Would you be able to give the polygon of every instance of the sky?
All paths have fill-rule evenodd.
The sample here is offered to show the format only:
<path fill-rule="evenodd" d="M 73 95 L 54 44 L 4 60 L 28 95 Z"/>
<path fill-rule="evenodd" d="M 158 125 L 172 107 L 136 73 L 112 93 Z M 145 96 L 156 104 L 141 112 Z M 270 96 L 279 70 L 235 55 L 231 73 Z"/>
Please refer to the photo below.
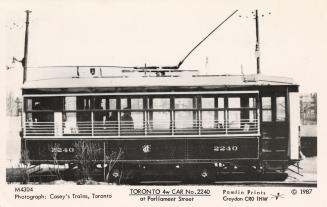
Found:
<path fill-rule="evenodd" d="M 200 41 L 214 28 L 237 9 L 237 13 L 223 25 L 192 53 L 180 69 L 197 69 L 203 74 L 241 74 L 241 67 L 246 75 L 256 73 L 255 44 L 255 22 L 251 13 L 257 8 L 260 16 L 259 23 L 261 54 L 261 70 L 263 74 L 270 75 L 292 77 L 300 86 L 301 92 L 316 92 L 319 88 L 319 84 L 324 82 L 324 74 L 327 28 L 326 1 L 318 0 L 313 2 L 297 0 L 275 1 L 215 1 L 208 0 L 200 1 L 171 1 L 145 0 L 133 1 L 129 0 L 121 1 L 116 0 L 108 1 L 101 0 L 89 1 L 55 1 L 43 0 L 17 1 L 0 1 L 1 19 L 2 44 L 0 59 L 1 75 L 5 89 L 18 91 L 21 86 L 22 78 L 22 69 L 19 63 L 12 64 L 12 57 L 19 59 L 23 57 L 25 21 L 25 9 L 31 10 L 30 19 L 29 66 L 70 65 L 111 65 L 134 66 L 152 65 L 167 66 L 175 65 Z M 28 75 L 28 79 L 37 78 L 46 74 L 47 70 L 31 69 Z M 60 76 L 68 71 L 52 70 L 51 76 Z M 8 65 L 11 70 L 5 70 Z"/>

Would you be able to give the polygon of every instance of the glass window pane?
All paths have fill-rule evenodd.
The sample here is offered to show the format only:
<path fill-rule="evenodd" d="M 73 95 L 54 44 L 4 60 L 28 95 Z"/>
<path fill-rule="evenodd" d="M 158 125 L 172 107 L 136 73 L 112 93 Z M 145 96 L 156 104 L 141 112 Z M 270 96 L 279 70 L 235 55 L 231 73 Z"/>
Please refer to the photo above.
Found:
<path fill-rule="evenodd" d="M 263 122 L 268 122 L 272 121 L 272 114 L 271 110 L 263 110 L 262 113 L 262 118 Z"/>
<path fill-rule="evenodd" d="M 93 97 L 77 97 L 77 108 L 80 109 L 92 109 L 93 107 Z"/>
<path fill-rule="evenodd" d="M 262 97 L 262 109 L 271 109 L 271 97 Z"/>
<path fill-rule="evenodd" d="M 191 111 L 179 111 L 175 112 L 175 126 L 177 129 L 184 128 L 193 128 L 193 112 Z"/>
<path fill-rule="evenodd" d="M 286 117 L 285 102 L 285 97 L 276 97 L 276 121 L 285 121 Z"/>
<path fill-rule="evenodd" d="M 63 106 L 63 101 L 62 97 L 39 97 L 35 98 L 28 98 L 25 103 L 26 105 L 26 109 L 29 110 L 62 110 Z"/>
<path fill-rule="evenodd" d="M 108 113 L 106 112 L 102 112 L 96 111 L 98 112 L 94 112 L 94 121 L 100 121 L 104 123 L 108 120 L 108 115 L 107 117 Z"/>
<path fill-rule="evenodd" d="M 94 106 L 95 104 L 95 109 L 103 109 L 103 110 L 107 109 L 107 98 L 101 97 L 95 97 L 94 99 L 95 101 Z"/>
<path fill-rule="evenodd" d="M 225 115 L 224 111 L 218 111 L 218 128 L 224 128 L 225 119 Z"/>
<path fill-rule="evenodd" d="M 74 134 L 79 133 L 77 125 L 77 116 L 76 112 L 68 112 L 70 113 L 65 113 L 64 116 L 64 133 L 67 134 Z"/>
<path fill-rule="evenodd" d="M 201 98 L 201 103 L 202 109 L 214 108 L 214 98 Z"/>
<path fill-rule="evenodd" d="M 80 122 L 91 122 L 91 112 L 78 112 L 77 115 L 77 121 Z"/>
<path fill-rule="evenodd" d="M 109 99 L 109 109 L 113 110 L 116 109 L 117 109 L 116 99 Z"/>
<path fill-rule="evenodd" d="M 168 98 L 154 98 L 152 99 L 153 103 L 153 107 L 151 108 L 156 109 L 170 109 L 170 99 Z"/>
<path fill-rule="evenodd" d="M 107 101 L 106 103 L 107 100 L 103 98 L 101 99 L 100 108 L 102 109 L 106 109 L 106 105 Z"/>
<path fill-rule="evenodd" d="M 131 108 L 134 109 L 143 109 L 143 100 L 144 99 L 140 98 L 135 99 L 137 98 L 131 100 Z"/>
<path fill-rule="evenodd" d="M 35 122 L 53 122 L 54 120 L 54 113 L 52 112 L 36 112 L 32 113 L 32 120 Z"/>
<path fill-rule="evenodd" d="M 124 111 L 122 111 L 120 119 L 121 129 L 122 132 L 126 132 L 132 129 L 134 129 L 134 124 L 135 126 L 134 120 L 132 116 L 130 111 L 128 110 Z"/>
<path fill-rule="evenodd" d="M 64 123 L 64 133 L 67 134 L 74 134 L 79 133 L 77 125 L 77 113 L 75 112 L 68 112 L 63 115 Z M 72 110 L 72 111 L 76 110 L 77 104 L 77 98 L 75 97 L 65 97 L 65 107 L 64 105 L 65 110 Z"/>
<path fill-rule="evenodd" d="M 220 97 L 218 99 L 218 108 L 224 108 L 225 106 L 224 102 L 224 98 Z"/>
<path fill-rule="evenodd" d="M 153 112 L 153 121 L 152 123 L 153 129 L 170 129 L 170 112 Z"/>
<path fill-rule="evenodd" d="M 127 98 L 122 98 L 121 101 L 121 109 L 125 109 L 128 108 L 128 102 Z"/>
<path fill-rule="evenodd" d="M 214 115 L 214 111 L 203 111 L 202 114 L 202 127 L 205 128 L 214 128 L 215 124 Z"/>
<path fill-rule="evenodd" d="M 191 98 L 175 98 L 175 109 L 192 109 L 193 107 L 193 99 Z"/>
<path fill-rule="evenodd" d="M 234 98 L 230 97 L 228 99 L 228 107 L 231 108 L 240 108 L 240 98 L 238 97 L 232 97 Z"/>
<path fill-rule="evenodd" d="M 32 99 L 28 98 L 30 99 L 27 99 L 26 104 L 26 109 L 28 110 L 32 110 L 32 104 L 33 106 L 32 101 Z"/>
<path fill-rule="evenodd" d="M 257 118 L 256 115 L 256 111 L 254 110 L 250 110 L 249 113 L 249 122 L 255 122 L 256 118 Z"/>
<path fill-rule="evenodd" d="M 65 110 L 76 110 L 76 97 L 65 97 Z"/>
<path fill-rule="evenodd" d="M 228 113 L 229 117 L 228 118 L 229 128 L 240 128 L 240 116 L 241 118 L 240 114 L 241 115 L 240 111 L 229 111 Z"/>
<path fill-rule="evenodd" d="M 109 115 L 107 120 L 111 123 L 116 124 L 116 123 L 118 120 L 118 112 L 109 112 Z M 109 99 L 109 110 L 113 110 L 117 109 L 117 99 Z"/>
<path fill-rule="evenodd" d="M 26 113 L 26 122 L 33 122 L 33 120 L 32 113 Z"/>
<path fill-rule="evenodd" d="M 134 128 L 137 129 L 143 129 L 143 112 L 132 112 L 131 114 L 134 124 Z"/>
<path fill-rule="evenodd" d="M 256 99 L 252 97 L 250 97 L 249 100 L 249 107 L 254 108 L 256 107 Z"/>

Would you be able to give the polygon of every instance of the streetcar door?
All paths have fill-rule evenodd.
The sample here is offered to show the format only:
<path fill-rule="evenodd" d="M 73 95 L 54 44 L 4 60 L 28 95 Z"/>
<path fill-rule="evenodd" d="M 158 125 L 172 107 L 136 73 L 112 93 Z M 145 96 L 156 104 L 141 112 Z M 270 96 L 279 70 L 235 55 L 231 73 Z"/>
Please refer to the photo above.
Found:
<path fill-rule="evenodd" d="M 262 156 L 263 160 L 287 160 L 287 151 L 289 132 L 288 126 L 287 107 L 287 97 L 285 92 L 279 91 L 271 92 L 265 93 L 261 95 L 261 124 L 262 140 L 261 144 L 262 148 Z"/>

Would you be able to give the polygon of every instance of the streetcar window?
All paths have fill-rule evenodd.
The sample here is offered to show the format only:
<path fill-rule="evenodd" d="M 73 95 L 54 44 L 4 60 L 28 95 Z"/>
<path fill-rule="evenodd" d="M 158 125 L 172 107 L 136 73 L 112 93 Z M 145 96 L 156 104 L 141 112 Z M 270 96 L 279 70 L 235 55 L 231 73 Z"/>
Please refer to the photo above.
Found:
<path fill-rule="evenodd" d="M 55 111 L 62 110 L 63 106 L 63 101 L 62 97 L 37 97 L 33 98 L 29 98 L 25 99 L 26 110 L 28 111 L 31 110 L 53 110 Z"/>
<path fill-rule="evenodd" d="M 272 115 L 271 110 L 263 110 L 262 113 L 262 118 L 263 122 L 271 122 L 272 120 Z"/>
<path fill-rule="evenodd" d="M 238 97 L 229 97 L 228 100 L 228 108 L 230 109 L 234 109 L 235 110 L 229 110 L 228 113 L 228 124 L 229 128 L 240 128 L 241 124 L 241 112 L 240 110 L 236 110 L 233 108 L 235 108 L 239 109 L 241 106 L 241 99 Z"/>
<path fill-rule="evenodd" d="M 248 109 L 250 110 L 245 110 L 241 112 L 243 113 L 242 118 L 246 119 L 244 120 L 250 122 L 255 122 L 257 117 L 256 118 L 257 114 L 256 110 L 252 109 Z M 250 97 L 246 100 L 246 98 L 244 101 L 249 101 L 244 104 L 246 108 L 247 107 L 252 108 L 256 108 L 256 98 L 252 97 Z"/>
<path fill-rule="evenodd" d="M 113 110 L 118 108 L 117 107 L 116 99 L 109 99 L 109 109 Z"/>
<path fill-rule="evenodd" d="M 93 109 L 94 107 L 94 98 L 92 97 L 86 97 L 78 96 L 77 99 L 77 109 L 87 110 L 89 109 Z"/>
<path fill-rule="evenodd" d="M 285 101 L 285 97 L 276 97 L 276 121 L 284 121 L 286 120 L 286 116 Z"/>
<path fill-rule="evenodd" d="M 33 122 L 33 118 L 32 113 L 26 113 L 26 122 Z"/>
<path fill-rule="evenodd" d="M 26 110 L 32 110 L 32 108 L 33 104 L 32 99 L 28 98 L 30 99 L 26 99 L 26 104 L 25 102 L 26 108 Z"/>
<path fill-rule="evenodd" d="M 228 107 L 231 108 L 240 108 L 241 104 L 241 102 L 239 97 L 229 97 L 228 100 Z"/>
<path fill-rule="evenodd" d="M 241 112 L 239 111 L 229 111 L 228 114 L 228 120 L 229 128 L 240 128 L 241 124 Z"/>
<path fill-rule="evenodd" d="M 201 103 L 202 109 L 213 109 L 214 107 L 214 98 L 201 98 Z"/>
<path fill-rule="evenodd" d="M 155 109 L 170 109 L 170 99 L 168 98 L 153 98 L 152 101 L 152 108 Z"/>
<path fill-rule="evenodd" d="M 108 108 L 110 109 L 108 110 L 116 110 L 117 108 L 117 99 L 110 98 L 108 102 L 109 102 Z M 114 121 L 114 122 L 118 121 L 118 112 L 116 111 L 111 111 L 110 113 L 109 111 L 108 121 Z"/>
<path fill-rule="evenodd" d="M 120 100 L 121 108 L 121 109 L 130 108 L 128 105 L 128 99 L 127 98 L 123 98 Z"/>
<path fill-rule="evenodd" d="M 169 112 L 170 106 L 170 99 L 168 98 L 153 98 L 151 103 L 153 111 L 150 115 L 152 117 L 149 119 L 153 121 L 150 123 L 153 129 L 162 129 L 166 130 L 170 128 L 170 110 Z M 166 109 L 166 111 L 155 111 L 158 110 L 163 110 L 161 109 Z"/>
<path fill-rule="evenodd" d="M 143 125 L 144 117 L 143 111 L 132 111 L 131 114 L 132 118 L 134 122 L 134 128 L 137 129 L 143 129 L 144 123 Z M 143 98 L 134 98 L 132 99 L 131 100 L 131 109 L 134 110 L 138 110 L 143 109 Z"/>
<path fill-rule="evenodd" d="M 76 112 L 67 112 L 63 114 L 64 128 L 64 133 L 67 134 L 74 134 L 78 133 L 77 122 L 77 116 Z M 64 104 L 65 110 L 69 111 L 73 111 L 76 110 L 76 97 L 65 97 L 65 101 Z"/>
<path fill-rule="evenodd" d="M 225 108 L 224 98 L 222 97 L 218 97 L 218 108 L 221 109 Z"/>
<path fill-rule="evenodd" d="M 224 128 L 225 124 L 225 111 L 218 111 L 218 126 L 216 127 L 220 128 Z"/>
<path fill-rule="evenodd" d="M 215 124 L 215 112 L 213 111 L 205 111 L 205 109 L 213 109 L 215 108 L 214 103 L 214 98 L 201 98 L 201 106 L 203 110 L 202 113 L 202 118 L 201 116 L 202 123 L 202 127 L 205 128 L 214 128 Z"/>
<path fill-rule="evenodd" d="M 34 112 L 32 113 L 27 113 L 26 120 L 28 122 L 53 122 L 54 120 L 53 114 L 55 113 L 51 112 Z"/>
<path fill-rule="evenodd" d="M 225 98 L 221 97 L 218 97 L 217 101 L 218 103 L 218 110 L 219 110 L 217 114 L 217 127 L 220 128 L 224 128 L 225 126 L 225 111 L 223 111 L 221 110 L 225 108 Z"/>
<path fill-rule="evenodd" d="M 118 130 L 118 112 L 116 111 L 111 111 L 117 109 L 116 98 L 107 98 L 95 97 L 95 108 L 98 109 L 102 109 L 105 111 L 96 111 L 92 113 L 95 115 L 93 115 L 95 131 L 101 134 L 104 132 L 101 130 L 106 130 L 111 131 L 108 133 L 113 133 L 113 132 Z"/>
<path fill-rule="evenodd" d="M 175 125 L 176 129 L 187 128 L 192 128 L 193 126 L 193 111 L 190 111 L 185 110 L 181 111 L 176 111 L 175 114 Z M 193 98 L 175 98 L 175 109 L 193 109 Z"/>
<path fill-rule="evenodd" d="M 257 114 L 255 110 L 249 110 L 249 122 L 255 122 L 255 121 L 257 117 L 256 116 Z"/>
<path fill-rule="evenodd" d="M 271 122 L 272 120 L 272 110 L 271 105 L 272 107 L 271 101 L 271 97 L 262 97 L 262 121 L 265 122 Z"/>
<path fill-rule="evenodd" d="M 26 98 L 25 101 L 26 118 L 26 122 L 31 122 L 28 124 L 32 124 L 34 122 L 47 122 L 47 125 L 51 125 L 54 121 L 53 111 L 61 111 L 63 107 L 62 97 L 34 97 L 32 98 Z M 32 111 L 34 112 L 29 112 Z"/>
<path fill-rule="evenodd" d="M 215 118 L 214 113 L 216 112 L 212 111 L 202 111 L 202 127 L 205 128 L 214 128 L 215 124 Z"/>
<path fill-rule="evenodd" d="M 76 97 L 65 97 L 64 107 L 66 111 L 72 111 L 76 110 Z"/>
<path fill-rule="evenodd" d="M 170 113 L 168 112 L 153 112 L 152 123 L 153 130 L 154 129 L 169 129 L 170 127 Z"/>
<path fill-rule="evenodd" d="M 250 97 L 249 99 L 249 103 L 248 107 L 253 108 L 257 107 L 256 106 L 256 99 L 254 97 Z"/>
<path fill-rule="evenodd" d="M 89 109 L 90 105 L 92 109 L 92 103 L 94 100 L 94 109 L 97 109 L 97 110 L 93 112 L 93 122 L 94 120 L 96 125 L 97 124 L 105 125 L 107 121 L 112 120 L 110 121 L 116 120 L 114 121 L 118 121 L 117 114 L 117 112 L 110 112 L 104 110 L 115 110 L 116 108 L 116 99 L 114 99 L 106 97 L 94 97 L 86 99 L 83 97 L 81 98 L 85 99 L 83 101 L 83 107 L 80 102 L 79 105 L 79 109 Z M 78 116 L 77 116 L 79 121 L 91 121 L 91 113 L 86 113 L 78 112 Z M 104 111 L 99 111 L 99 109 L 102 110 Z"/>
<path fill-rule="evenodd" d="M 134 109 L 143 109 L 143 99 L 141 98 L 134 98 L 132 99 L 131 100 L 131 108 Z"/>
<path fill-rule="evenodd" d="M 109 106 L 109 99 L 105 97 L 94 97 L 94 108 L 99 110 L 108 110 Z M 94 112 L 94 116 L 93 118 L 95 122 L 96 120 L 96 124 L 102 123 L 103 126 L 108 119 L 108 112 L 104 111 L 96 111 Z"/>
<path fill-rule="evenodd" d="M 78 122 L 91 122 L 91 112 L 77 112 L 77 118 Z"/>
<path fill-rule="evenodd" d="M 120 119 L 121 121 L 121 126 L 123 131 L 124 129 L 122 128 L 127 128 L 124 130 L 133 129 L 143 129 L 144 125 L 144 116 L 143 111 L 134 111 L 137 110 L 143 110 L 143 98 L 121 98 L 120 101 L 120 107 L 122 110 Z"/>
<path fill-rule="evenodd" d="M 262 97 L 262 109 L 271 109 L 271 97 Z"/>
<path fill-rule="evenodd" d="M 193 109 L 193 99 L 191 98 L 175 98 L 175 109 Z"/>
<path fill-rule="evenodd" d="M 107 99 L 101 99 L 100 106 L 101 109 L 107 109 Z"/>
<path fill-rule="evenodd" d="M 94 103 L 95 109 L 100 109 L 104 110 L 108 109 L 108 98 L 102 97 L 95 97 L 94 99 Z"/>

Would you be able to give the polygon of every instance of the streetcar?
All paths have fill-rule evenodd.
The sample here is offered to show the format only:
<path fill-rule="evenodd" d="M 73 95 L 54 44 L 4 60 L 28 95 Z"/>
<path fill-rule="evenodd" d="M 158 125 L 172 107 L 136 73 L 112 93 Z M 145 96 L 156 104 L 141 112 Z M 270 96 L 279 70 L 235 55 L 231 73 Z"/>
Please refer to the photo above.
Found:
<path fill-rule="evenodd" d="M 90 70 L 90 76 L 28 81 L 23 85 L 23 97 L 24 101 L 23 120 L 22 151 L 28 153 L 29 162 L 33 165 L 45 163 L 54 163 L 54 152 L 56 156 L 56 163 L 61 164 L 78 165 L 76 143 L 82 141 L 86 143 L 94 143 L 98 152 L 94 160 L 94 167 L 98 164 L 111 176 L 119 177 L 124 170 L 144 174 L 149 170 L 156 171 L 160 174 L 176 171 L 187 177 L 216 178 L 224 173 L 245 172 L 270 173 L 274 172 L 283 173 L 289 165 L 296 163 L 299 159 L 299 101 L 298 86 L 291 78 L 268 76 L 259 74 L 247 75 L 200 75 L 195 71 L 188 71 L 169 69 L 158 69 L 120 70 L 121 75 L 107 76 L 94 75 L 99 73 L 104 67 L 76 66 L 76 70 Z M 107 164 L 113 161 L 108 159 L 113 153 L 117 155 L 114 166 L 110 170 Z"/>
<path fill-rule="evenodd" d="M 201 75 L 198 70 L 182 70 L 180 67 L 193 51 L 225 22 L 235 14 L 237 9 L 193 48 L 177 66 L 154 66 L 134 67 L 106 66 L 84 66 L 48 67 L 54 70 L 74 71 L 71 75 L 63 78 L 26 79 L 25 75 L 22 90 L 23 100 L 22 125 L 22 159 L 32 166 L 29 170 L 30 174 L 39 170 L 43 164 L 53 164 L 57 166 L 68 166 L 68 170 L 78 169 L 87 172 L 100 171 L 106 181 L 128 180 L 137 181 L 149 176 L 151 180 L 162 180 L 176 176 L 187 183 L 191 180 L 203 181 L 225 179 L 226 175 L 235 175 L 235 179 L 239 178 L 240 173 L 244 173 L 256 180 L 259 176 L 274 174 L 280 179 L 287 178 L 286 169 L 300 160 L 299 151 L 299 127 L 300 123 L 299 100 L 299 86 L 291 78 L 262 75 L 260 71 L 260 56 L 257 56 L 257 74 L 225 75 Z M 27 67 L 28 18 L 29 12 L 27 11 L 25 46 L 25 52 L 23 61 L 24 73 L 34 67 Z M 257 40 L 256 51 L 259 55 L 259 40 L 257 31 Z M 258 11 L 254 15 L 258 28 Z"/>

